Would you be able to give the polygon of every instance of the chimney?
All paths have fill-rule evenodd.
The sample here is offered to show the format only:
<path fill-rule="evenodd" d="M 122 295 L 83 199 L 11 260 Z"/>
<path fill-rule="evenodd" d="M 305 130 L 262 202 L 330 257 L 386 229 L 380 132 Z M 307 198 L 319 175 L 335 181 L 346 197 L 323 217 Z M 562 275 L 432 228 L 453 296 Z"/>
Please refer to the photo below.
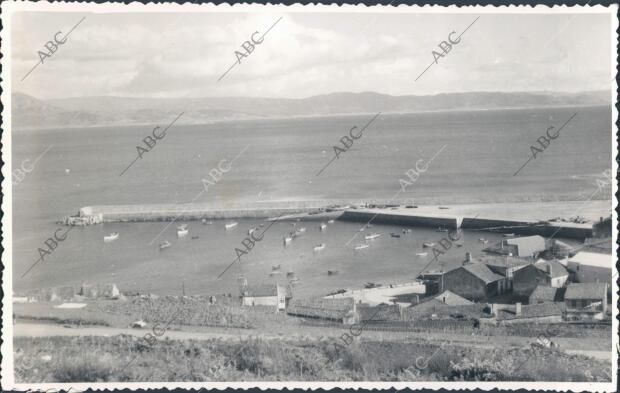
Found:
<path fill-rule="evenodd" d="M 466 252 L 465 255 L 465 263 L 471 263 L 472 259 L 471 258 L 471 254 L 470 252 Z"/>
<path fill-rule="evenodd" d="M 516 303 L 516 316 L 521 316 L 522 310 L 522 305 L 519 301 L 519 303 Z"/>

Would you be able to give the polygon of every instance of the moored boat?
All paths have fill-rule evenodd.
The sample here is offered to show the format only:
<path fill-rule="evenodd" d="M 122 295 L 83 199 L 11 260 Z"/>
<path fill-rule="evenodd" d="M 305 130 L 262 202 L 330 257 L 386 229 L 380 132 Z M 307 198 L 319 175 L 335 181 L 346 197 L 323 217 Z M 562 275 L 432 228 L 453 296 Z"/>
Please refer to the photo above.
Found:
<path fill-rule="evenodd" d="M 225 224 L 225 228 L 226 230 L 230 230 L 234 228 L 238 225 L 238 222 L 232 222 Z"/>
<path fill-rule="evenodd" d="M 340 272 L 337 270 L 329 270 L 328 269 L 327 274 L 331 276 L 332 275 L 336 275 Z"/>
<path fill-rule="evenodd" d="M 390 232 L 390 236 L 396 238 L 400 238 L 401 236 L 400 234 L 392 232 L 391 234 Z"/>
<path fill-rule="evenodd" d="M 320 225 L 320 229 L 321 231 L 325 231 L 327 229 L 327 225 L 325 223 L 321 223 Z"/>
<path fill-rule="evenodd" d="M 202 224 L 205 225 L 212 225 L 213 223 L 213 221 L 204 219 L 202 219 Z"/>
<path fill-rule="evenodd" d="M 305 233 L 306 232 L 306 228 L 304 227 L 299 227 L 301 228 L 296 228 L 295 231 L 297 234 Z"/>
<path fill-rule="evenodd" d="M 423 248 L 430 248 L 434 246 L 436 244 L 432 242 L 424 242 L 423 244 Z"/>
<path fill-rule="evenodd" d="M 193 241 L 194 240 L 199 238 L 199 236 L 192 236 Z"/>
<path fill-rule="evenodd" d="M 286 236 L 282 239 L 284 240 L 284 244 L 285 246 L 291 242 L 292 242 L 293 238 L 292 236 Z"/>
<path fill-rule="evenodd" d="M 478 240 L 479 242 L 484 244 L 488 243 L 488 240 L 483 238 L 479 238 Z"/>
<path fill-rule="evenodd" d="M 324 249 L 326 245 L 322 243 L 322 244 L 315 245 L 313 249 L 313 251 L 318 252 L 316 251 L 320 251 Z"/>
<path fill-rule="evenodd" d="M 356 246 L 355 245 L 355 250 L 359 250 L 364 249 L 369 247 L 369 244 L 360 244 Z"/>
<path fill-rule="evenodd" d="M 180 238 L 185 236 L 188 235 L 189 231 L 187 227 L 187 225 L 182 225 L 178 227 L 177 228 L 177 236 Z"/>
<path fill-rule="evenodd" d="M 365 235 L 365 239 L 367 240 L 371 240 L 377 238 L 381 236 L 381 234 L 377 233 L 370 233 L 372 234 Z"/>
<path fill-rule="evenodd" d="M 436 230 L 436 232 L 449 232 L 449 230 L 447 228 L 439 227 Z"/>
<path fill-rule="evenodd" d="M 420 257 L 424 257 L 428 255 L 428 253 L 426 252 L 418 252 L 420 253 L 416 253 L 415 255 Z"/>
<path fill-rule="evenodd" d="M 281 265 L 279 264 L 277 265 L 272 265 L 272 271 L 280 270 L 281 269 Z"/>
<path fill-rule="evenodd" d="M 516 235 L 513 233 L 507 233 L 503 234 L 503 237 L 513 237 Z"/>
<path fill-rule="evenodd" d="M 104 242 L 108 243 L 111 242 L 112 242 L 118 239 L 120 235 L 118 235 L 120 234 L 115 232 L 104 236 Z"/>
<path fill-rule="evenodd" d="M 163 242 L 159 244 L 159 247 L 160 251 L 165 249 L 171 247 L 171 243 L 167 241 L 163 241 Z"/>
<path fill-rule="evenodd" d="M 333 224 L 334 222 L 333 218 L 332 220 L 331 218 L 330 221 L 329 219 L 327 223 L 329 224 Z"/>
<path fill-rule="evenodd" d="M 248 235 L 252 235 L 255 231 L 257 231 L 258 228 L 255 227 L 253 228 L 248 229 Z"/>

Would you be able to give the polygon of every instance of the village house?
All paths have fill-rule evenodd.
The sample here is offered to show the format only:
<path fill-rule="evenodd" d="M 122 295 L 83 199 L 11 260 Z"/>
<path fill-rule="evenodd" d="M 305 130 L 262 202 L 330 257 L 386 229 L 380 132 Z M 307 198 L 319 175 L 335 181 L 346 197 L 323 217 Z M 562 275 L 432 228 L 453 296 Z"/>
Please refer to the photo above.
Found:
<path fill-rule="evenodd" d="M 486 300 L 492 298 L 508 291 L 508 284 L 506 278 L 493 272 L 489 267 L 481 263 L 466 264 L 462 266 L 444 273 L 442 280 L 442 290 L 448 290 L 469 300 L 478 301 Z"/>
<path fill-rule="evenodd" d="M 549 285 L 552 287 L 559 288 L 564 286 L 569 278 L 569 274 L 566 268 L 559 261 L 555 260 L 543 260 L 541 259 L 534 264 L 534 266 L 545 272 L 549 278 Z"/>
<path fill-rule="evenodd" d="M 529 298 L 529 304 L 551 303 L 554 302 L 563 302 L 566 288 L 561 288 L 553 287 L 545 285 L 538 285 L 531 294 Z"/>
<path fill-rule="evenodd" d="M 607 283 L 570 283 L 567 287 L 564 299 L 566 307 L 567 320 L 600 320 L 604 319 L 607 308 Z"/>
<path fill-rule="evenodd" d="M 488 248 L 484 249 L 484 251 L 488 252 L 523 258 L 530 258 L 537 257 L 539 253 L 546 251 L 546 242 L 544 237 L 537 235 L 530 236 L 506 239 Z"/>
<path fill-rule="evenodd" d="M 242 306 L 274 306 L 278 311 L 286 309 L 286 303 L 290 296 L 284 286 L 273 284 L 262 284 L 264 285 L 252 286 L 243 286 L 241 290 Z"/>
<path fill-rule="evenodd" d="M 352 324 L 357 322 L 356 305 L 353 298 L 331 298 L 311 297 L 309 298 L 292 299 L 287 306 L 286 311 L 287 314 L 300 317 L 336 321 L 346 324 Z"/>
<path fill-rule="evenodd" d="M 611 291 L 611 283 L 612 271 L 614 267 L 615 261 L 611 254 L 586 251 L 580 251 L 572 257 L 568 259 L 567 266 L 570 276 L 570 280 L 574 282 L 584 283 L 593 282 L 605 282 L 609 284 L 608 290 Z"/>
<path fill-rule="evenodd" d="M 540 260 L 540 261 L 523 267 L 514 273 L 513 282 L 513 292 L 514 296 L 523 300 L 527 300 L 535 289 L 540 285 L 555 287 L 563 287 L 568 278 L 568 273 L 562 264 L 557 261 L 550 261 Z"/>

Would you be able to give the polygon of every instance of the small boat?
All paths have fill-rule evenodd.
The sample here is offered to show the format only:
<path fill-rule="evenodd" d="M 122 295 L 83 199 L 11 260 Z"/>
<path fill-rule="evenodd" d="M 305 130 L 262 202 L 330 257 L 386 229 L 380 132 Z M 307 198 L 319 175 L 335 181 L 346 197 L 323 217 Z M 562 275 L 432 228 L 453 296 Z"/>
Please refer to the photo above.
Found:
<path fill-rule="evenodd" d="M 306 228 L 305 227 L 302 227 L 298 228 L 294 231 L 299 234 L 300 233 L 304 233 L 306 232 Z"/>
<path fill-rule="evenodd" d="M 184 237 L 188 235 L 189 231 L 186 226 L 181 226 L 177 228 L 177 235 L 179 238 Z"/>
<path fill-rule="evenodd" d="M 381 236 L 381 234 L 377 233 L 372 233 L 370 234 L 365 236 L 366 241 L 367 240 L 371 240 L 377 238 Z"/>
<path fill-rule="evenodd" d="M 225 224 L 225 228 L 226 230 L 230 230 L 234 228 L 238 225 L 238 222 L 232 222 Z"/>
<path fill-rule="evenodd" d="M 293 239 L 293 237 L 291 236 L 286 236 L 282 239 L 284 240 L 284 245 L 286 245 L 292 241 Z"/>
<path fill-rule="evenodd" d="M 424 242 L 423 244 L 423 248 L 430 248 L 434 246 L 436 244 L 432 242 Z"/>
<path fill-rule="evenodd" d="M 208 222 L 206 219 L 202 219 L 202 224 L 205 225 L 212 225 L 213 223 L 213 221 L 209 220 Z"/>
<path fill-rule="evenodd" d="M 327 225 L 325 223 L 321 223 L 320 225 L 320 229 L 321 231 L 325 231 L 327 229 Z"/>
<path fill-rule="evenodd" d="M 119 233 L 115 233 L 117 232 L 104 236 L 104 242 L 108 243 L 117 240 L 119 237 Z"/>
<path fill-rule="evenodd" d="M 437 228 L 436 232 L 448 232 L 450 231 L 446 228 L 438 227 L 440 228 Z"/>
<path fill-rule="evenodd" d="M 335 222 L 333 221 L 335 220 L 331 219 L 327 221 L 328 224 L 332 224 Z"/>
<path fill-rule="evenodd" d="M 318 252 L 316 251 L 320 251 L 324 249 L 326 245 L 324 244 L 319 244 L 314 246 L 313 251 Z"/>
<path fill-rule="evenodd" d="M 279 264 L 277 265 L 273 265 L 272 267 L 272 271 L 276 271 L 281 269 L 281 265 Z"/>
<path fill-rule="evenodd" d="M 390 232 L 390 236 L 396 238 L 400 238 L 401 236 L 401 234 L 396 233 L 392 232 L 391 234 Z"/>
<path fill-rule="evenodd" d="M 295 273 L 291 271 L 289 271 L 286 276 L 287 278 L 291 278 L 295 277 Z"/>
<path fill-rule="evenodd" d="M 369 245 L 367 244 L 360 244 L 356 246 L 355 245 L 355 250 L 359 250 L 367 248 L 369 248 Z"/>
<path fill-rule="evenodd" d="M 340 272 L 337 270 L 328 270 L 327 273 L 330 277 L 332 275 L 336 275 Z"/>
<path fill-rule="evenodd" d="M 479 238 L 478 241 L 484 244 L 488 243 L 488 240 L 483 238 Z"/>
<path fill-rule="evenodd" d="M 199 236 L 192 236 L 191 238 L 194 240 L 199 238 Z"/>
<path fill-rule="evenodd" d="M 254 232 L 258 230 L 259 229 L 255 227 L 253 228 L 248 229 L 248 235 L 252 235 Z"/>
<path fill-rule="evenodd" d="M 260 225 L 259 223 L 259 227 L 262 227 L 260 228 L 264 227 L 264 225 L 262 222 Z"/>
<path fill-rule="evenodd" d="M 171 247 L 171 243 L 167 241 L 163 241 L 163 242 L 159 244 L 159 247 L 160 251 L 165 249 Z"/>
<path fill-rule="evenodd" d="M 460 242 L 456 242 L 458 243 L 455 243 L 457 247 L 463 247 L 464 243 Z"/>
<path fill-rule="evenodd" d="M 420 253 L 416 253 L 415 255 L 421 257 L 425 257 L 429 254 L 426 252 L 418 252 Z"/>
<path fill-rule="evenodd" d="M 365 229 L 365 227 L 363 227 L 359 229 L 359 232 L 363 232 Z"/>
<path fill-rule="evenodd" d="M 502 235 L 504 236 L 502 237 L 513 237 L 516 235 L 513 233 L 507 233 Z"/>
<path fill-rule="evenodd" d="M 402 230 L 402 233 L 407 234 L 412 233 L 412 230 L 408 228 L 406 228 Z"/>

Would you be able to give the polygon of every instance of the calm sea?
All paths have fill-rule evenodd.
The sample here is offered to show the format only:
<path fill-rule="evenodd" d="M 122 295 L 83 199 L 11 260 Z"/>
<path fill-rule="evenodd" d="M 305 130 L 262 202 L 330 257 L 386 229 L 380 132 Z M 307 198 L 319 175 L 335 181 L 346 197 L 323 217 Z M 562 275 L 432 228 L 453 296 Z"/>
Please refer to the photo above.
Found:
<path fill-rule="evenodd" d="M 39 256 L 37 250 L 56 227 L 53 222 L 83 206 L 105 204 L 183 203 L 192 201 L 203 189 L 202 179 L 222 160 L 239 156 L 221 180 L 195 201 L 223 207 L 258 201 L 341 199 L 367 200 L 392 198 L 399 188 L 399 178 L 420 159 L 427 160 L 442 150 L 415 184 L 398 197 L 424 203 L 497 202 L 535 200 L 584 199 L 592 193 L 596 176 L 611 166 L 611 110 L 607 107 L 591 107 L 388 115 L 381 115 L 347 153 L 343 153 L 318 177 L 314 175 L 333 157 L 333 147 L 352 126 L 363 127 L 374 115 L 281 120 L 247 121 L 211 125 L 173 126 L 155 148 L 138 160 L 121 178 L 120 172 L 136 158 L 136 147 L 151 131 L 153 126 L 18 131 L 13 134 L 13 168 L 19 167 L 24 159 L 33 159 L 52 146 L 20 184 L 13 186 L 13 281 L 16 289 L 44 287 L 85 282 L 115 282 L 121 289 L 179 294 L 184 281 L 187 293 L 237 293 L 237 275 L 244 274 L 252 284 L 276 279 L 267 277 L 272 265 L 282 264 L 282 272 L 294 271 L 301 280 L 297 290 L 304 294 L 318 294 L 348 286 L 358 286 L 366 282 L 397 282 L 414 277 L 428 260 L 417 256 L 423 241 L 438 240 L 442 234 L 417 228 L 412 235 L 397 240 L 388 234 L 401 228 L 376 225 L 371 230 L 384 234 L 364 251 L 353 251 L 361 236 L 344 246 L 359 228 L 356 224 L 336 222 L 321 234 L 316 223 L 304 223 L 308 233 L 285 248 L 281 237 L 290 230 L 290 223 L 276 223 L 254 249 L 220 279 L 216 278 L 235 257 L 234 249 L 257 222 L 242 221 L 236 230 L 225 232 L 221 221 L 209 227 L 190 222 L 190 238 L 176 240 L 176 224 L 170 226 L 153 244 L 149 244 L 166 225 L 162 223 L 109 224 L 74 229 L 60 246 L 23 278 L 19 277 Z M 530 147 L 551 126 L 560 127 L 574 113 L 578 114 L 544 152 L 539 154 L 516 176 L 512 175 L 530 156 Z M 464 248 L 450 250 L 443 260 L 448 265 L 458 264 L 466 251 L 480 254 L 479 233 L 465 233 L 467 242 Z M 120 240 L 104 245 L 103 234 L 120 231 Z M 156 245 L 167 238 L 174 246 L 160 253 Z M 325 242 L 325 250 L 313 254 L 312 245 Z M 327 270 L 339 270 L 339 275 L 327 277 Z"/>

